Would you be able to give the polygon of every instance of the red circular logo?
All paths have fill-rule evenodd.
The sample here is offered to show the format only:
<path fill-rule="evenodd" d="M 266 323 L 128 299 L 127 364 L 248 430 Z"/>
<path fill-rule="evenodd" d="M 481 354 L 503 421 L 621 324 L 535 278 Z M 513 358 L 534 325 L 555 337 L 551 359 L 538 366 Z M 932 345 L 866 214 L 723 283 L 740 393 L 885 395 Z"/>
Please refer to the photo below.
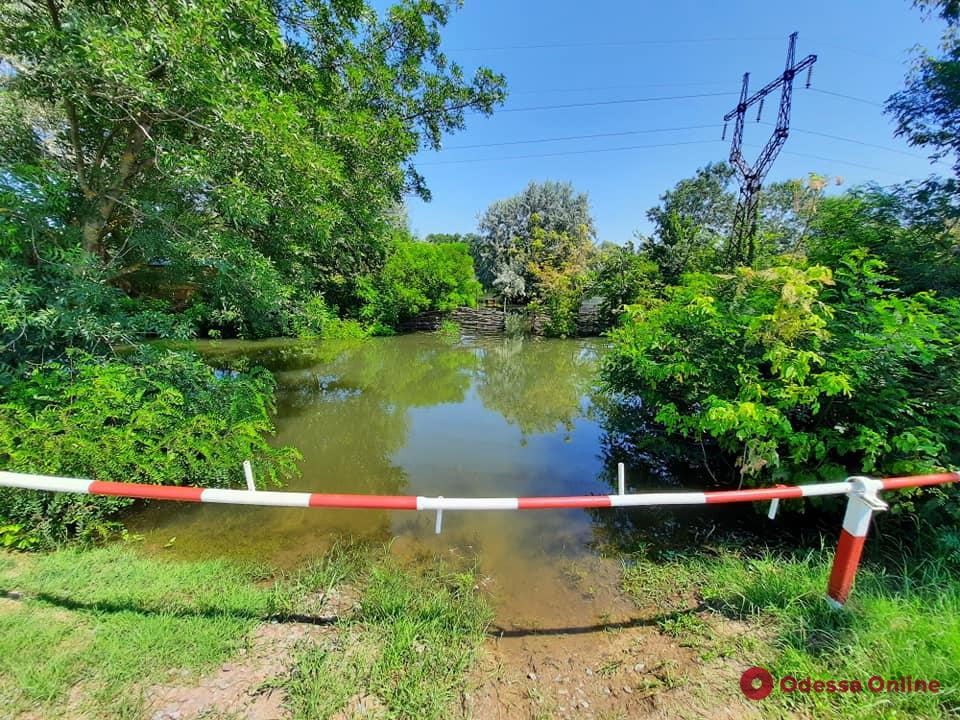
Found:
<path fill-rule="evenodd" d="M 770 672 L 763 668 L 754 666 L 748 669 L 742 674 L 740 681 L 740 687 L 745 696 L 749 699 L 756 701 L 764 699 L 772 692 L 773 686 L 773 678 Z"/>

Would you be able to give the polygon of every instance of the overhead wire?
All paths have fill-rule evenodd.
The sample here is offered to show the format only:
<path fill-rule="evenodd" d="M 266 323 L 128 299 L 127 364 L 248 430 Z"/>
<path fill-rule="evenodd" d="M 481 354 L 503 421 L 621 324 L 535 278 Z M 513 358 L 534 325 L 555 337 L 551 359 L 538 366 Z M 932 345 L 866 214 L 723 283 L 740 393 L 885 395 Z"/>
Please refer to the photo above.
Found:
<path fill-rule="evenodd" d="M 542 138 L 533 139 L 449 146 L 441 149 L 446 150 L 460 150 L 514 145 L 533 144 L 588 139 L 625 136 L 700 129 L 718 129 L 722 126 L 718 123 L 694 125 L 612 132 Z"/>
<path fill-rule="evenodd" d="M 729 79 L 722 80 L 661 83 L 618 85 L 572 88 L 554 88 L 509 90 L 509 96 L 537 94 L 575 92 L 589 92 L 630 89 L 632 90 L 661 87 L 689 87 L 717 85 L 730 85 Z"/>
<path fill-rule="evenodd" d="M 838 97 L 858 102 L 877 107 L 884 107 L 883 103 L 842 93 L 812 87 L 805 90 L 821 94 Z"/>
<path fill-rule="evenodd" d="M 418 166 L 434 165 L 462 164 L 467 163 L 502 161 L 552 157 L 601 153 L 630 151 L 634 150 L 689 145 L 721 143 L 719 139 L 699 140 L 639 145 L 620 147 L 557 152 L 480 158 L 471 158 L 455 160 L 418 163 Z"/>
<path fill-rule="evenodd" d="M 654 102 L 715 97 L 737 95 L 733 92 L 717 92 L 715 93 L 704 93 L 634 98 L 615 100 L 585 102 L 515 108 L 505 108 L 495 111 L 499 113 L 524 112 L 534 111 L 567 109 L 572 108 L 603 106 L 649 102 Z"/>
<path fill-rule="evenodd" d="M 590 48 L 601 47 L 622 47 L 651 45 L 658 46 L 667 45 L 706 44 L 720 42 L 754 42 L 760 40 L 783 39 L 779 36 L 769 35 L 749 37 L 717 37 L 705 38 L 651 39 L 629 40 L 622 41 L 572 42 L 565 41 L 530 44 L 519 44 L 495 46 L 450 48 L 444 50 L 451 52 L 498 51 L 515 50 Z"/>

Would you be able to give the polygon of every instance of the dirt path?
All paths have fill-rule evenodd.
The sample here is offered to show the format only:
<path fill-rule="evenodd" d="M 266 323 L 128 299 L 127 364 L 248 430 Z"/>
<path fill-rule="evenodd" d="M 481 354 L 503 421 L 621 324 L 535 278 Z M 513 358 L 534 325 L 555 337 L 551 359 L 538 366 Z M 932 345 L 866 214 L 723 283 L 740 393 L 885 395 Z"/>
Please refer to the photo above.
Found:
<path fill-rule="evenodd" d="M 728 718 L 759 717 L 758 711 L 739 695 L 738 682 L 745 665 L 742 660 L 723 657 L 717 650 L 734 648 L 733 638 L 747 630 L 727 621 L 705 620 L 694 610 L 696 626 L 705 641 L 694 648 L 660 629 L 689 615 L 654 607 L 637 609 L 619 589 L 619 566 L 614 562 L 590 557 L 558 569 L 545 569 L 541 577 L 532 577 L 527 586 L 501 598 L 507 610 L 498 614 L 498 627 L 486 646 L 486 655 L 471 677 L 470 687 L 464 695 L 462 715 L 474 719 L 559 718 L 593 718 L 608 720 L 623 718 Z"/>
<path fill-rule="evenodd" d="M 548 567 L 530 576 L 522 588 L 497 588 L 497 577 L 486 577 L 497 607 L 497 617 L 479 663 L 470 674 L 458 713 L 462 720 L 497 720 L 565 718 L 612 720 L 631 718 L 694 718 L 715 719 L 760 717 L 757 708 L 742 698 L 738 689 L 739 675 L 749 663 L 736 653 L 737 641 L 750 631 L 746 627 L 694 609 L 675 611 L 658 607 L 638 608 L 619 590 L 619 566 L 614 562 L 591 557 L 564 565 Z M 297 644 L 338 632 L 335 625 L 284 623 L 262 625 L 242 655 L 196 682 L 171 680 L 147 689 L 149 720 L 218 720 L 222 719 L 277 720 L 287 717 L 281 680 L 291 669 Z M 378 703 L 361 701 L 348 703 L 337 719 L 380 717 L 382 710 Z M 349 590 L 322 600 L 322 616 L 349 612 Z M 693 633 L 663 631 L 689 624 Z"/>

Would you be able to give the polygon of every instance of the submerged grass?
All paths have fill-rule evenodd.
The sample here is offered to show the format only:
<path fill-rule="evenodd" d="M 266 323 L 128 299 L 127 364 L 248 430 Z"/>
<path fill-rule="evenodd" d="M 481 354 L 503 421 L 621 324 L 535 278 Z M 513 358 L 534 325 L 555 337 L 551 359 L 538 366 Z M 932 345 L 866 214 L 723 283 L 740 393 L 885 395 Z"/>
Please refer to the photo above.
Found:
<path fill-rule="evenodd" d="M 0 704 L 6 717 L 81 714 L 99 718 L 142 718 L 147 711 L 144 692 L 152 684 L 170 681 L 169 671 L 195 678 L 219 666 L 247 646 L 255 628 L 267 619 L 308 620 L 324 612 L 323 597 L 345 582 L 354 585 L 361 599 L 357 610 L 341 609 L 340 629 L 321 645 L 307 640 L 299 649 L 291 675 L 272 681 L 288 690 L 290 708 L 297 718 L 325 718 L 344 708 L 353 697 L 363 697 L 393 718 L 442 718 L 478 648 L 489 618 L 488 606 L 475 587 L 473 574 L 438 565 L 421 570 L 401 565 L 379 549 L 340 544 L 295 573 L 283 575 L 266 568 L 221 561 L 176 562 L 145 554 L 126 543 L 98 549 L 68 549 L 36 556 L 0 554 L 0 592 L 22 592 L 21 600 L 0 602 Z"/>
<path fill-rule="evenodd" d="M 713 554 L 704 553 L 653 559 L 640 556 L 625 565 L 624 589 L 642 603 L 673 598 L 675 608 L 695 608 L 670 618 L 661 629 L 695 643 L 700 642 L 699 623 L 679 621 L 675 618 L 715 615 L 745 621 L 762 630 L 763 642 L 753 644 L 739 656 L 746 666 L 756 664 L 767 667 L 775 678 L 858 680 L 865 685 L 872 675 L 894 680 L 904 676 L 940 681 L 943 689 L 938 693 L 783 693 L 776 684 L 772 695 L 763 702 L 771 713 L 802 710 L 820 717 L 868 718 L 957 717 L 960 713 L 960 574 L 948 557 L 901 555 L 863 566 L 847 608 L 838 612 L 827 605 L 824 595 L 833 555 L 832 549 L 789 554 L 768 551 L 747 553 L 723 550 Z"/>

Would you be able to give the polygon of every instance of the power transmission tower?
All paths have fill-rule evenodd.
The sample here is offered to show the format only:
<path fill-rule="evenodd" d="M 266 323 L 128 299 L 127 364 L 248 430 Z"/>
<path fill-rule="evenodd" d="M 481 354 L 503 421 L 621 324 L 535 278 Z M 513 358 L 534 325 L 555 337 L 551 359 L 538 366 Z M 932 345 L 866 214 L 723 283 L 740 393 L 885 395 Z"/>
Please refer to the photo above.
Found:
<path fill-rule="evenodd" d="M 735 122 L 729 159 L 739 175 L 741 183 L 739 200 L 734 220 L 734 241 L 732 261 L 737 265 L 751 265 L 755 257 L 758 208 L 763 180 L 788 137 L 794 77 L 803 70 L 807 69 L 806 87 L 810 87 L 812 68 L 818 57 L 812 53 L 795 65 L 795 47 L 798 33 L 794 32 L 789 37 L 785 70 L 779 77 L 748 97 L 749 71 L 743 77 L 740 100 L 735 109 L 724 115 L 724 140 L 728 122 L 735 117 Z M 752 166 L 744 160 L 741 150 L 746 113 L 751 106 L 759 103 L 757 118 L 759 123 L 765 97 L 781 87 L 780 105 L 775 129 Z"/>

